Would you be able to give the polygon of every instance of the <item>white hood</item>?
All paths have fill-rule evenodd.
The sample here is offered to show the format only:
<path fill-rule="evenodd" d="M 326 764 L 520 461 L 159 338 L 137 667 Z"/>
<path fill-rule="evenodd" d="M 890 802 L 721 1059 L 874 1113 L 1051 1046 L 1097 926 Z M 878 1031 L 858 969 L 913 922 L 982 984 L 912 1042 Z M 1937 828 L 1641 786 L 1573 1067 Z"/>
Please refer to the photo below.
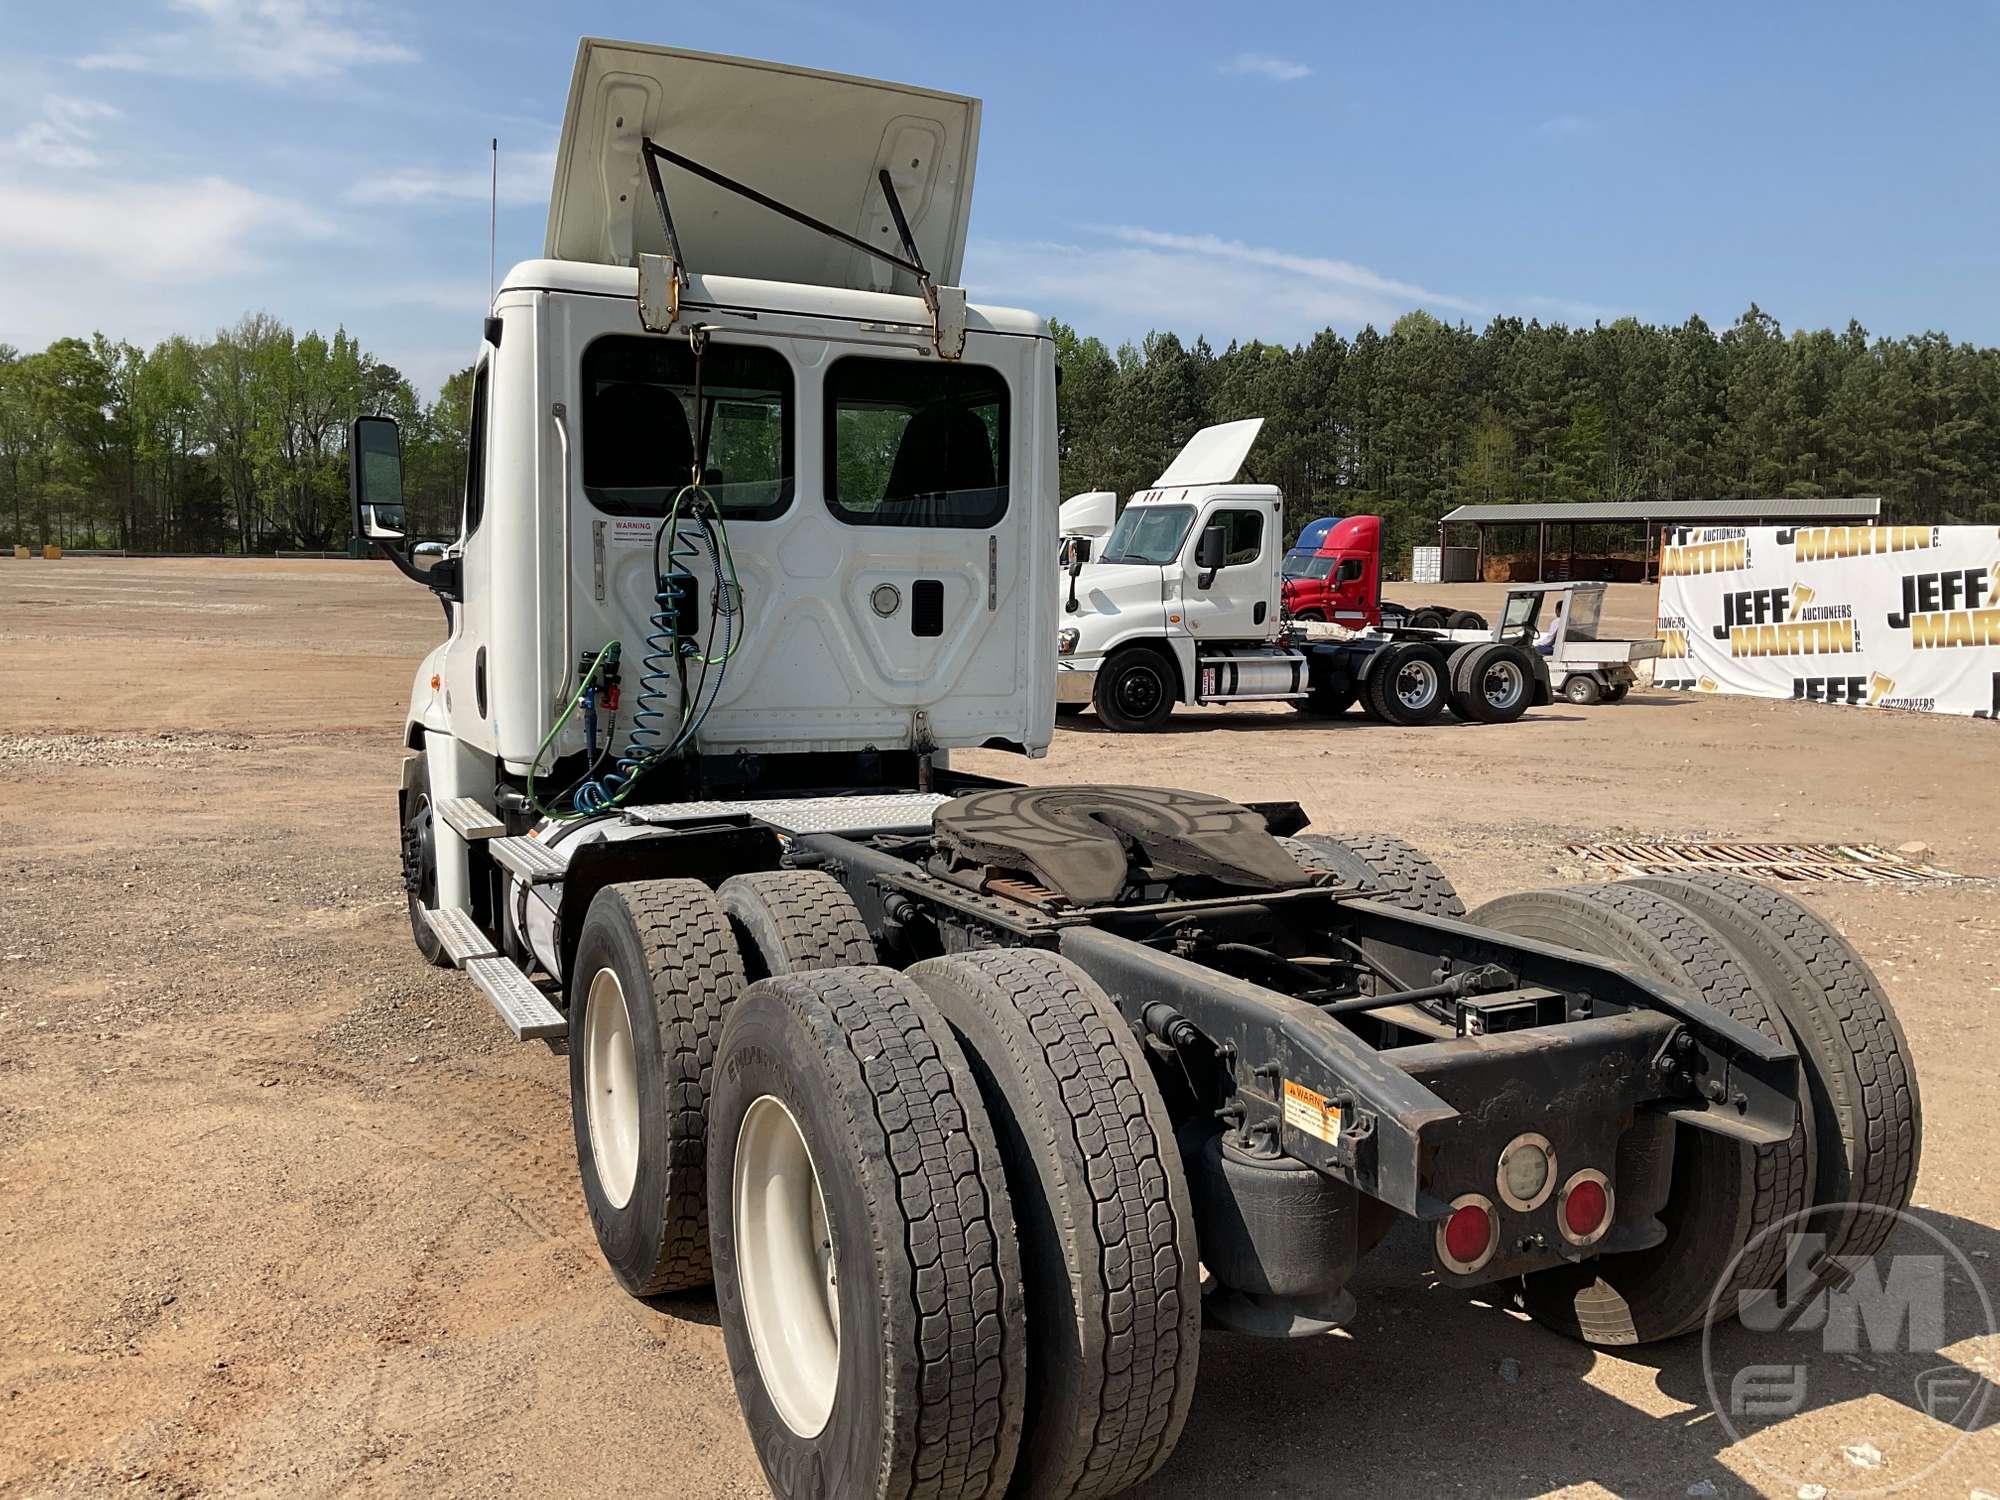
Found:
<path fill-rule="evenodd" d="M 980 111 L 977 99 L 772 63 L 587 38 L 580 44 L 557 155 L 545 251 L 548 258 L 630 266 L 639 252 L 666 253 L 666 241 L 639 151 L 643 137 L 900 257 L 903 252 L 878 176 L 887 167 L 927 269 L 938 283 L 958 284 L 969 220 Z M 663 161 L 659 168 L 688 269 L 694 272 L 877 291 L 915 292 L 914 277 Z"/>
<path fill-rule="evenodd" d="M 1259 417 L 1210 426 L 1194 434 L 1152 487 L 1161 488 L 1232 483 L 1236 478 L 1266 419 Z"/>

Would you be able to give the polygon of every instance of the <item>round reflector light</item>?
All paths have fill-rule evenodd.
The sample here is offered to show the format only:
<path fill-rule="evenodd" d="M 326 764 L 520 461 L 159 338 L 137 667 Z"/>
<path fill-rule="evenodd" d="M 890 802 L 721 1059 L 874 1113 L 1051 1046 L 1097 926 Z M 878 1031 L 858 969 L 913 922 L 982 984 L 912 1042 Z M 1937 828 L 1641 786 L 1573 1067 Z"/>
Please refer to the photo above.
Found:
<path fill-rule="evenodd" d="M 1491 1203 L 1479 1194 L 1466 1194 L 1454 1201 L 1453 1211 L 1437 1229 L 1436 1245 L 1439 1258 L 1448 1269 L 1458 1274 L 1471 1274 L 1490 1260 L 1498 1244 L 1498 1226 Z"/>
<path fill-rule="evenodd" d="M 1515 1137 L 1504 1149 L 1500 1157 L 1496 1182 L 1500 1197 L 1510 1208 L 1523 1212 L 1533 1211 L 1546 1202 L 1554 1188 L 1556 1176 L 1555 1154 L 1552 1145 L 1545 1136 L 1531 1131 Z"/>
<path fill-rule="evenodd" d="M 1560 1224 L 1565 1238 L 1576 1245 L 1593 1244 L 1609 1230 L 1613 1215 L 1612 1194 L 1605 1176 L 1592 1168 L 1574 1174 L 1564 1188 L 1558 1206 Z"/>

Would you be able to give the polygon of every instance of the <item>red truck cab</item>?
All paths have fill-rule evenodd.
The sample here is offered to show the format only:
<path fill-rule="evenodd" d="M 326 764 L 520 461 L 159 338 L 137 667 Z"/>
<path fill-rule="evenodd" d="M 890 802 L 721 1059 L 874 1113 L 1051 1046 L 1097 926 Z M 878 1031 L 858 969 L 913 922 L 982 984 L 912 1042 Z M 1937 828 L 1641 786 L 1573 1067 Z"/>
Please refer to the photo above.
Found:
<path fill-rule="evenodd" d="M 1382 519 L 1372 514 L 1314 521 L 1304 528 L 1297 544 L 1283 559 L 1282 607 L 1285 615 L 1295 619 L 1329 621 L 1357 630 L 1381 624 L 1379 551 Z"/>

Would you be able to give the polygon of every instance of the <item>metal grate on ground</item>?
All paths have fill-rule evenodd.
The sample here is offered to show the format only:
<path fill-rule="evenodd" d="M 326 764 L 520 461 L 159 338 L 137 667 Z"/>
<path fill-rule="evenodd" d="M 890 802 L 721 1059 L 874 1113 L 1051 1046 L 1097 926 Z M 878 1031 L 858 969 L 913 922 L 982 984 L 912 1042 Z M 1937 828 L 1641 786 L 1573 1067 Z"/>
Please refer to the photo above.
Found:
<path fill-rule="evenodd" d="M 1778 883 L 1917 883 L 1956 880 L 1961 877 L 1914 857 L 1866 844 L 1783 844 L 1728 842 L 1614 841 L 1566 845 L 1566 852 L 1590 866 L 1607 866 L 1621 875 L 1728 874 Z"/>

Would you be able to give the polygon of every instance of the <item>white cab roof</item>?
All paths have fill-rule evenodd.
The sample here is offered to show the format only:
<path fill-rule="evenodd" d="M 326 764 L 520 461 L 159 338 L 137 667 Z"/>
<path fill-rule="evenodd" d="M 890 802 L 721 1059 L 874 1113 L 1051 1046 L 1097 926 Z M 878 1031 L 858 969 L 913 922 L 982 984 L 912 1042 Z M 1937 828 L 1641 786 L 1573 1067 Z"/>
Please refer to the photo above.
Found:
<path fill-rule="evenodd" d="M 545 252 L 550 259 L 634 266 L 637 252 L 665 253 L 667 244 L 640 153 L 643 137 L 894 254 L 904 254 L 878 175 L 887 168 L 926 267 L 938 283 L 958 283 L 969 221 L 980 114 L 978 99 L 760 61 L 588 38 L 580 44 L 556 160 Z M 688 269 L 693 272 L 881 292 L 915 292 L 913 276 L 663 161 L 660 172 Z"/>
<path fill-rule="evenodd" d="M 871 325 L 926 329 L 930 313 L 921 299 L 913 295 L 888 294 L 698 273 L 692 276 L 683 306 L 849 320 Z M 633 303 L 633 332 L 640 331 L 636 302 L 638 275 L 634 267 L 539 259 L 518 263 L 505 274 L 495 304 L 511 292 L 549 291 L 614 297 Z M 1049 338 L 1048 320 L 1035 312 L 983 304 L 968 304 L 967 325 L 971 331 Z"/>
<path fill-rule="evenodd" d="M 1226 485 L 1235 479 L 1260 431 L 1265 419 L 1259 417 L 1211 426 L 1200 430 L 1192 437 L 1153 485 L 1154 489 L 1198 485 Z"/>

